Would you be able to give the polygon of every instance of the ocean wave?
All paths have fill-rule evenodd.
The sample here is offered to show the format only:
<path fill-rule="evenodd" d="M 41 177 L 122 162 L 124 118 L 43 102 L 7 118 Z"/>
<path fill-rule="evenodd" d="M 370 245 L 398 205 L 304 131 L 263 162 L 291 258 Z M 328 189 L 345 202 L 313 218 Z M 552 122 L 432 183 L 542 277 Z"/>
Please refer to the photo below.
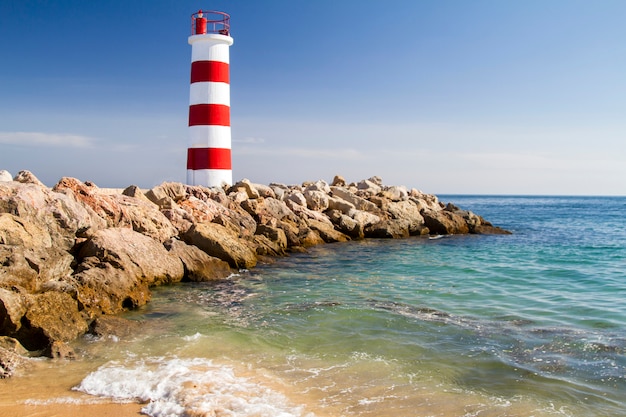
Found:
<path fill-rule="evenodd" d="M 134 401 L 147 404 L 141 409 L 143 413 L 153 417 L 211 416 L 264 417 L 312 417 L 313 413 L 306 413 L 301 406 L 291 405 L 284 395 L 238 375 L 228 366 L 218 365 L 207 359 L 196 358 L 190 359 L 155 357 L 125 363 L 111 362 L 90 373 L 74 390 L 95 396 L 108 398 L 118 401 Z"/>

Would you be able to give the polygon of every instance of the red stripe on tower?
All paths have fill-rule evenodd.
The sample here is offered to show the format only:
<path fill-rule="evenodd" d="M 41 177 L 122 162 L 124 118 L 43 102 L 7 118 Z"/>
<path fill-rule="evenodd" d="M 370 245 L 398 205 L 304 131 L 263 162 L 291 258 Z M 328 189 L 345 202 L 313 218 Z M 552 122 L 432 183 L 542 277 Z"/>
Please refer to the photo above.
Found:
<path fill-rule="evenodd" d="M 230 109 L 229 46 L 233 44 L 233 40 L 230 36 L 230 16 L 222 12 L 212 11 L 199 11 L 192 15 L 192 28 L 189 43 L 192 47 L 189 112 L 189 126 L 190 136 L 187 159 L 187 183 L 191 185 L 200 185 L 210 187 L 219 187 L 232 184 Z"/>

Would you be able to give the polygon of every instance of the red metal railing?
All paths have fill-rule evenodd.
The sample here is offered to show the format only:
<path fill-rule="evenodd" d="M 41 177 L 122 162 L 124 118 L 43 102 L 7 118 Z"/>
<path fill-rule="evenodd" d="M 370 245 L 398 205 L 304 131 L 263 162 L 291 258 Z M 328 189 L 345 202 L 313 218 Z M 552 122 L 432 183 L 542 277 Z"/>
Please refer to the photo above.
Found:
<path fill-rule="evenodd" d="M 214 11 L 207 11 L 199 10 L 199 11 L 191 15 L 191 34 L 194 35 L 212 33 L 225 35 L 229 36 L 230 32 L 230 16 L 224 12 Z"/>

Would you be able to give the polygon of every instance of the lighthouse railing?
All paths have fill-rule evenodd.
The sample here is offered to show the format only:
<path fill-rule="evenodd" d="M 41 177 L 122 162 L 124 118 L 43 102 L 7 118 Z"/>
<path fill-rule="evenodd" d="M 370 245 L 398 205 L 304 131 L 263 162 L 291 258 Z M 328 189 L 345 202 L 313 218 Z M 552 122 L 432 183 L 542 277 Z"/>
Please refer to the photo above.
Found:
<path fill-rule="evenodd" d="M 230 36 L 230 16 L 226 13 L 218 11 L 207 11 L 199 10 L 199 11 L 191 15 L 191 35 L 208 34 L 220 34 Z"/>

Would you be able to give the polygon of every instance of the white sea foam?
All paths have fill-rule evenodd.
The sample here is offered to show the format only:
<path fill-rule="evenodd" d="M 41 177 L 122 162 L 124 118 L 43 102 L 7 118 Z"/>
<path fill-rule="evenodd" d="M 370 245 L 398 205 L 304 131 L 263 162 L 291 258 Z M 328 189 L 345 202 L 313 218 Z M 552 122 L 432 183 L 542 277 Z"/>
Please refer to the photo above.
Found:
<path fill-rule="evenodd" d="M 186 359 L 158 357 L 127 363 L 112 362 L 101 367 L 87 376 L 75 390 L 96 396 L 112 398 L 117 401 L 126 401 L 130 400 L 146 403 L 141 411 L 153 417 L 203 416 L 280 417 L 314 416 L 303 412 L 303 407 L 293 405 L 280 393 L 236 375 L 232 368 L 214 364 L 208 359 Z"/>

